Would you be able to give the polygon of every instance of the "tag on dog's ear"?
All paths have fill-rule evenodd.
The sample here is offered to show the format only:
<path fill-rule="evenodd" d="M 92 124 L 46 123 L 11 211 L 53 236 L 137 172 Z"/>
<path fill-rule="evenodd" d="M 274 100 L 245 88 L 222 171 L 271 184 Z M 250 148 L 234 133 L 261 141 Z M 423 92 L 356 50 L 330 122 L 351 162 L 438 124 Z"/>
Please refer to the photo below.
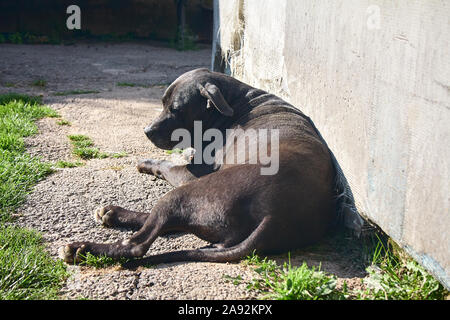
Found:
<path fill-rule="evenodd" d="M 201 95 L 207 99 L 208 99 L 207 108 L 211 108 L 211 102 L 219 112 L 226 116 L 232 116 L 234 113 L 234 111 L 229 105 L 224 98 L 219 88 L 215 85 L 210 83 L 206 83 L 205 87 L 198 83 L 198 87 Z"/>

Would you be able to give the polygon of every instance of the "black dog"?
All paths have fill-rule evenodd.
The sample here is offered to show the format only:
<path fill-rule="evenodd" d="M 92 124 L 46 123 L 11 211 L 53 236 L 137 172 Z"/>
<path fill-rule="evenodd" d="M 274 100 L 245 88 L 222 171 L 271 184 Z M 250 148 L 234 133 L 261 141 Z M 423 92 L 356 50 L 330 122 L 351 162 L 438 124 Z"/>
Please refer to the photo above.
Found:
<path fill-rule="evenodd" d="M 161 115 L 144 130 L 149 139 L 157 146 L 163 149 L 171 149 L 178 143 L 170 138 L 175 129 L 183 128 L 195 136 L 195 121 L 201 121 L 203 130 L 214 128 L 225 133 L 226 129 L 259 129 L 278 130 L 278 144 L 269 144 L 270 154 L 278 154 L 278 171 L 274 174 L 261 174 L 265 164 L 248 152 L 249 146 L 234 153 L 235 158 L 244 155 L 239 162 L 216 161 L 208 164 L 203 162 L 179 166 L 167 161 L 146 160 L 139 163 L 138 170 L 165 179 L 177 188 L 169 192 L 159 200 L 150 213 L 135 212 L 111 205 L 97 210 L 94 215 L 97 220 L 107 226 L 133 228 L 139 231 L 127 241 L 108 244 L 77 242 L 62 247 L 62 255 L 65 261 L 71 263 L 80 261 L 83 254 L 105 255 L 115 258 L 138 258 L 145 255 L 156 238 L 160 235 L 175 232 L 189 232 L 215 245 L 210 247 L 193 250 L 185 250 L 150 256 L 143 259 L 132 260 L 131 264 L 149 263 L 153 264 L 180 261 L 200 261 L 225 262 L 239 259 L 255 251 L 266 254 L 283 252 L 314 243 L 330 231 L 337 221 L 338 193 L 335 183 L 336 173 L 335 159 L 310 119 L 300 111 L 278 97 L 250 86 L 231 77 L 204 69 L 196 69 L 182 75 L 169 86 L 162 99 L 163 109 Z M 232 140 L 228 136 L 223 143 L 223 148 L 215 154 L 216 160 L 226 157 Z"/>

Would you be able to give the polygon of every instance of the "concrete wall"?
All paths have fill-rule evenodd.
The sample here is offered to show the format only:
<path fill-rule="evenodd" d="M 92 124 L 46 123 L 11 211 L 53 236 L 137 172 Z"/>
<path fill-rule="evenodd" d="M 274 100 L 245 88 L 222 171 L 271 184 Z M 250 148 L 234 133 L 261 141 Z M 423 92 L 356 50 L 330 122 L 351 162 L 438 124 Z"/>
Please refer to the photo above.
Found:
<path fill-rule="evenodd" d="M 338 159 L 353 191 L 357 207 L 361 213 L 379 226 L 449 288 L 450 258 L 450 216 L 449 212 L 450 192 L 450 46 L 450 1 L 422 1 L 400 0 L 393 1 L 335 0 L 308 1 L 292 0 L 218 0 L 220 21 L 220 46 L 229 62 L 232 74 L 250 84 L 281 96 L 299 108 L 312 118 Z"/>

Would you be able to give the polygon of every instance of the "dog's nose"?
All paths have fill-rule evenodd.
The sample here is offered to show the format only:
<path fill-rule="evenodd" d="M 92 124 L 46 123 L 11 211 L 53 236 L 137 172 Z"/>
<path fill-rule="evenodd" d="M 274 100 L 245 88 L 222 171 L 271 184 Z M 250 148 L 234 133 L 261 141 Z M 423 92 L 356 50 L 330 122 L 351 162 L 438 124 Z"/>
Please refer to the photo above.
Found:
<path fill-rule="evenodd" d="M 152 125 L 148 125 L 150 126 L 145 127 L 144 132 L 149 139 L 153 134 L 154 132 Z"/>

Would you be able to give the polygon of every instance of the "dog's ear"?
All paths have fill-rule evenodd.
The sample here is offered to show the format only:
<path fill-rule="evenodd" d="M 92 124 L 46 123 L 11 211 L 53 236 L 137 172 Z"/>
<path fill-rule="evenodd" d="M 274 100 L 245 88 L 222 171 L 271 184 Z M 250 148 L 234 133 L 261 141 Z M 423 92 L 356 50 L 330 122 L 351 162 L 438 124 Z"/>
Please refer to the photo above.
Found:
<path fill-rule="evenodd" d="M 227 116 L 233 116 L 234 111 L 229 105 L 224 98 L 219 88 L 215 85 L 210 83 L 206 83 L 205 86 L 199 85 L 200 94 L 204 97 L 208 99 L 207 109 L 211 106 L 211 101 L 218 111 Z"/>

